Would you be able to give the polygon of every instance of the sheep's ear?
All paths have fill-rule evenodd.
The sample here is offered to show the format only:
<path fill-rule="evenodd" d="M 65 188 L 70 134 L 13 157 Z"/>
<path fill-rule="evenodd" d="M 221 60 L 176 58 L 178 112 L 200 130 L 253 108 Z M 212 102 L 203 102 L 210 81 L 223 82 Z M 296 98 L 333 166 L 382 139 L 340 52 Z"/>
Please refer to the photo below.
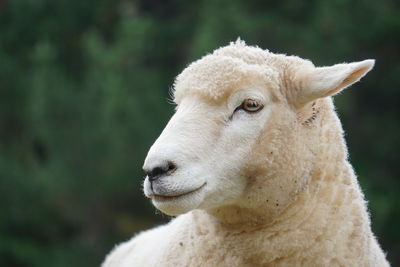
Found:
<path fill-rule="evenodd" d="M 297 74 L 295 79 L 301 79 L 296 82 L 300 87 L 298 91 L 297 101 L 300 106 L 316 99 L 333 95 L 339 92 L 345 88 L 360 80 L 363 76 L 373 68 L 375 60 L 370 59 L 362 61 L 350 63 L 338 64 L 327 67 L 312 67 Z"/>

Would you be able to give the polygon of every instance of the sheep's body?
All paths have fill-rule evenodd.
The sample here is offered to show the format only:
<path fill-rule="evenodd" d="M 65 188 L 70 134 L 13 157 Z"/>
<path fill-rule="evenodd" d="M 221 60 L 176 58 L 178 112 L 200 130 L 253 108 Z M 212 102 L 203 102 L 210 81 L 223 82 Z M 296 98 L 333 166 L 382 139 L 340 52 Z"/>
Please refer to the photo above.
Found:
<path fill-rule="evenodd" d="M 389 266 L 371 230 L 369 217 L 363 196 L 352 168 L 347 160 L 347 152 L 340 122 L 337 117 L 330 97 L 315 97 L 309 101 L 305 101 L 294 112 L 286 105 L 276 101 L 268 114 L 269 120 L 257 134 L 257 142 L 248 155 L 247 164 L 241 167 L 241 175 L 246 178 L 243 188 L 236 200 L 222 201 L 220 205 L 208 204 L 204 206 L 200 203 L 187 213 L 179 216 L 166 225 L 141 233 L 115 249 L 106 259 L 103 267 L 162 266 Z M 243 48 L 260 54 L 260 49 L 250 48 L 239 42 L 227 48 L 227 54 L 231 50 Z M 175 213 L 176 208 L 180 203 L 174 205 L 173 209 L 155 202 L 169 213 Z M 176 88 L 185 84 L 185 73 L 180 82 Z M 183 89 L 176 93 L 176 97 L 183 98 Z M 189 199 L 184 203 L 192 205 L 196 200 Z M 355 69 L 347 78 L 356 73 L 361 70 Z M 207 179 L 206 187 L 213 181 Z M 226 161 L 232 161 L 227 154 Z M 218 98 L 223 93 L 214 95 Z M 342 78 L 341 84 L 347 81 Z M 243 139 L 243 143 L 251 142 Z"/>

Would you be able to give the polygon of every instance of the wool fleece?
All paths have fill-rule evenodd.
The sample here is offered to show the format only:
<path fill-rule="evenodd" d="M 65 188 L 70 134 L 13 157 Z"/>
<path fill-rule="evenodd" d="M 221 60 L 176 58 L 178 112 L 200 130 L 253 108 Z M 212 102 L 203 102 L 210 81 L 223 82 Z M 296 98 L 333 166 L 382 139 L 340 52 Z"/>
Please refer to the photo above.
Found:
<path fill-rule="evenodd" d="M 298 57 L 271 53 L 238 40 L 190 64 L 176 79 L 174 86 L 175 113 L 148 153 L 144 166 L 147 176 L 143 185 L 145 195 L 150 198 L 155 207 L 166 214 L 176 217 L 167 224 L 140 233 L 115 248 L 106 258 L 103 267 L 163 266 L 385 266 L 390 266 L 372 231 L 366 203 L 355 174 L 349 162 L 341 124 L 335 112 L 331 96 L 356 82 L 374 67 L 374 59 L 317 68 L 312 62 Z"/>

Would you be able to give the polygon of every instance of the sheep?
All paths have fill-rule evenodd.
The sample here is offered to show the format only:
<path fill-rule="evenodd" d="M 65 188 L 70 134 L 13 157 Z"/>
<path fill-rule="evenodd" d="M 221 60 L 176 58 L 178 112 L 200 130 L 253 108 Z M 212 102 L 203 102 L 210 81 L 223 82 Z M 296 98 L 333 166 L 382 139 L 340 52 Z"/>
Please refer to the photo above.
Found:
<path fill-rule="evenodd" d="M 360 79 L 374 67 L 374 60 L 338 64 L 327 67 L 315 67 L 311 61 L 292 56 L 277 54 L 252 46 L 239 39 L 190 64 L 175 80 L 173 96 L 177 106 L 176 112 L 149 151 L 143 167 L 147 175 L 143 185 L 145 194 L 159 211 L 175 217 L 169 223 L 141 233 L 115 248 L 105 260 L 102 267 L 163 266 L 390 266 L 371 229 L 367 206 L 353 169 L 349 162 L 341 124 L 335 112 L 332 97 Z"/>

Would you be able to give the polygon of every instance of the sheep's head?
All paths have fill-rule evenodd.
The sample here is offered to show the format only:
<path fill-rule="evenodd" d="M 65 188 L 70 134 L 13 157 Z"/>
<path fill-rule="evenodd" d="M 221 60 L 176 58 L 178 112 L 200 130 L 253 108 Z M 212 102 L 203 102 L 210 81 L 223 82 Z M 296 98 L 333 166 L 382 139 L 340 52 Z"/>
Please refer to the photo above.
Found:
<path fill-rule="evenodd" d="M 312 148 L 318 123 L 311 127 L 306 123 L 315 110 L 315 101 L 320 101 L 321 108 L 334 112 L 328 100 L 320 100 L 337 92 L 358 80 L 373 67 L 373 60 L 318 68 L 309 61 L 300 58 L 274 54 L 258 48 L 247 46 L 241 40 L 215 51 L 190 65 L 177 77 L 174 87 L 174 99 L 177 105 L 176 112 L 160 136 L 150 150 L 144 164 L 144 169 L 147 174 L 144 184 L 145 195 L 150 198 L 155 206 L 166 214 L 176 215 L 195 209 L 216 209 L 234 205 L 249 208 L 262 204 L 268 206 L 273 210 L 286 205 L 300 192 L 306 187 L 310 179 L 309 173 L 315 153 Z"/>

